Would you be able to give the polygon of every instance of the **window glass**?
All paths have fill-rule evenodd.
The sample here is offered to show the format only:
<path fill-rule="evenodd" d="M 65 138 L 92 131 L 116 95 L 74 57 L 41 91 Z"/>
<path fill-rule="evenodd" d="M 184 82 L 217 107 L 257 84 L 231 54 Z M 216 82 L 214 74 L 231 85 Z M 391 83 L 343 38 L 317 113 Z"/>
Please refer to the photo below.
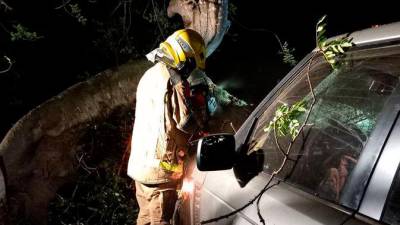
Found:
<path fill-rule="evenodd" d="M 264 172 L 271 173 L 281 170 L 277 177 L 284 179 L 306 191 L 331 201 L 338 202 L 340 198 L 341 192 L 361 153 L 376 125 L 379 115 L 388 99 L 393 94 L 399 83 L 400 69 L 400 47 L 386 47 L 367 50 L 360 50 L 348 53 L 340 69 L 334 70 L 327 64 L 322 55 L 316 55 L 311 61 L 290 84 L 280 90 L 272 103 L 260 117 L 249 143 L 248 153 L 257 152 L 264 155 Z M 281 128 L 286 128 L 287 132 L 280 132 L 279 125 L 267 127 L 273 119 L 281 118 L 275 113 L 280 109 L 281 113 L 292 108 L 295 104 L 302 105 L 305 110 L 294 110 L 289 119 L 281 123 Z M 307 117 L 308 120 L 295 142 L 291 143 L 296 131 L 300 129 Z M 290 153 L 284 167 L 280 169 L 284 156 L 282 152 L 286 152 L 290 148 Z M 296 121 L 298 121 L 297 129 L 289 129 L 296 126 Z M 308 116 L 308 110 L 313 108 Z M 311 93 L 310 85 L 314 89 Z"/>

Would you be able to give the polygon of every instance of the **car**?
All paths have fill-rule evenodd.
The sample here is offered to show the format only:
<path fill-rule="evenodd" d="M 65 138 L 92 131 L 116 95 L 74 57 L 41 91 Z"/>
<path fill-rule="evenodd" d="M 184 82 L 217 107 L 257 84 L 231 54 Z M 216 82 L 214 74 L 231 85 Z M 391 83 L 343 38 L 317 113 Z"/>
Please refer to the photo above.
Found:
<path fill-rule="evenodd" d="M 314 225 L 329 224 L 333 225 L 390 224 L 400 224 L 400 118 L 400 22 L 354 32 L 349 35 L 355 44 L 340 60 L 341 66 L 334 70 L 318 49 L 314 50 L 292 69 L 255 109 L 235 134 L 216 134 L 205 137 L 198 142 L 196 160 L 198 168 L 194 168 L 185 178 L 183 191 L 188 193 L 177 209 L 177 217 L 184 224 L 248 225 L 254 224 L 295 225 Z M 279 127 L 276 121 L 286 116 L 291 118 L 283 122 L 286 128 Z"/>

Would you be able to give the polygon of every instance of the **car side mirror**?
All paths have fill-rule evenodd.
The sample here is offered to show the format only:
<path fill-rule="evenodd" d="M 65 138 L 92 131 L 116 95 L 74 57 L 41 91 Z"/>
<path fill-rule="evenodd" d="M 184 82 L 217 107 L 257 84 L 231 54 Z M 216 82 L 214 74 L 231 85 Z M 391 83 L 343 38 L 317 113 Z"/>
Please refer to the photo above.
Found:
<path fill-rule="evenodd" d="M 235 139 L 233 134 L 217 134 L 215 135 L 208 136 L 199 140 L 197 147 L 197 166 L 200 171 L 207 171 L 224 170 L 231 169 L 233 166 L 235 158 Z"/>

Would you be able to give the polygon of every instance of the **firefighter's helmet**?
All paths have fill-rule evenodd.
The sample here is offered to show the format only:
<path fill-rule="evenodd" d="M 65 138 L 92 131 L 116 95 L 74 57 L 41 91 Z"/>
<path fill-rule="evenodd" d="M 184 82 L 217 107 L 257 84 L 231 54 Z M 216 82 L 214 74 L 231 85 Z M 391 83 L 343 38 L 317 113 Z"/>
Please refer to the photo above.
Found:
<path fill-rule="evenodd" d="M 159 49 L 162 54 L 158 54 L 158 60 L 163 62 L 172 67 L 179 70 L 183 68 L 185 64 L 190 60 L 194 60 L 197 68 L 201 69 L 205 69 L 205 63 L 206 49 L 204 41 L 201 35 L 197 32 L 193 30 L 189 29 L 183 29 L 177 31 L 168 37 L 166 41 L 161 43 Z"/>

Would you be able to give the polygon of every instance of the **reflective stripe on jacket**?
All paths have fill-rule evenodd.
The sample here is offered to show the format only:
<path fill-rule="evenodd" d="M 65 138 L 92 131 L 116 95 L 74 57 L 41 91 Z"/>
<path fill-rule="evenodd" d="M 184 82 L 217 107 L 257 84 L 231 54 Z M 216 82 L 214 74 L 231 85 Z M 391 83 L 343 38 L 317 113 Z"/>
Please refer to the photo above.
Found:
<path fill-rule="evenodd" d="M 185 85 L 181 82 L 173 86 L 169 81 L 171 74 L 164 64 L 158 62 L 144 74 L 139 83 L 136 94 L 136 102 L 135 121 L 132 134 L 131 153 L 128 164 L 128 175 L 136 181 L 146 184 L 156 184 L 169 182 L 180 178 L 181 174 L 177 175 L 175 170 L 169 170 L 167 165 L 171 165 L 174 169 L 178 165 L 183 163 L 183 159 L 180 158 L 178 152 L 186 152 L 188 148 L 188 141 L 191 135 L 197 128 L 192 118 L 193 116 L 188 104 L 189 100 L 185 94 Z"/>

